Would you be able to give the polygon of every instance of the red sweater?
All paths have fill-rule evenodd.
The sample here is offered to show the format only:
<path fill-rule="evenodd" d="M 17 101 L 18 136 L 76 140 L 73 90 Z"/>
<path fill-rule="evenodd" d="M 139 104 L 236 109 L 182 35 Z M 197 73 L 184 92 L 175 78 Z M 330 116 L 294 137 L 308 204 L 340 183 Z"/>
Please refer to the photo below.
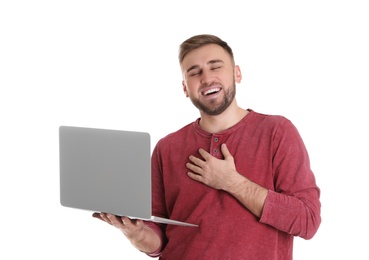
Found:
<path fill-rule="evenodd" d="M 162 249 L 151 256 L 159 256 L 164 260 L 178 260 L 182 259 L 197 260 L 215 259 L 285 260 L 292 259 L 293 236 L 299 236 L 306 239 L 312 238 L 320 224 L 320 191 L 316 184 L 314 176 L 311 170 L 307 151 L 297 130 L 289 120 L 281 116 L 264 115 L 250 110 L 249 114 L 236 125 L 220 133 L 214 134 L 207 133 L 199 127 L 198 120 L 163 138 L 157 143 L 152 156 L 152 193 L 153 215 L 198 224 L 199 227 L 186 227 L 171 225 L 148 224 L 162 237 Z M 186 164 L 190 155 L 200 156 L 197 150 L 202 147 L 218 158 L 223 158 L 219 148 L 222 143 L 226 143 L 229 150 L 234 158 L 237 171 L 252 181 L 269 190 L 263 210 L 261 218 L 257 218 L 228 193 L 212 188 L 188 178 Z"/>

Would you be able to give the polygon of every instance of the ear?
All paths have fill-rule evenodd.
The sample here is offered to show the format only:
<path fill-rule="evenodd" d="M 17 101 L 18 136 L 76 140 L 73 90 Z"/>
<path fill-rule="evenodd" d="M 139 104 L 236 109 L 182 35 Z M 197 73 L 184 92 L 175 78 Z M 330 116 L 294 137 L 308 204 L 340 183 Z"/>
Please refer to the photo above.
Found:
<path fill-rule="evenodd" d="M 189 97 L 186 84 L 185 83 L 183 79 L 182 84 L 183 90 L 185 95 L 187 96 L 185 97 Z"/>
<path fill-rule="evenodd" d="M 237 64 L 234 68 L 234 76 L 236 83 L 240 83 L 242 79 L 242 74 L 239 66 Z"/>

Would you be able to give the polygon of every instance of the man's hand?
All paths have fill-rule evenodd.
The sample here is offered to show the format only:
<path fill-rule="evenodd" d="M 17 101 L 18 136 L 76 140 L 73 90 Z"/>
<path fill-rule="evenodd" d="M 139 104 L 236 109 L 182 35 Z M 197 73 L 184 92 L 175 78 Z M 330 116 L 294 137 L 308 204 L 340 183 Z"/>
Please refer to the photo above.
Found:
<path fill-rule="evenodd" d="M 142 235 L 144 231 L 144 222 L 141 220 L 131 219 L 127 217 L 119 217 L 115 215 L 111 214 L 103 213 L 93 213 L 93 217 L 100 219 L 122 231 L 125 236 L 129 239 L 139 240 Z"/>
<path fill-rule="evenodd" d="M 222 143 L 221 150 L 225 160 L 221 160 L 216 158 L 201 148 L 199 151 L 203 159 L 198 158 L 194 156 L 190 156 L 189 158 L 191 162 L 186 164 L 186 167 L 193 172 L 188 172 L 188 176 L 195 180 L 214 188 L 224 190 L 232 195 L 246 208 L 252 212 L 255 216 L 260 217 L 262 212 L 265 201 L 268 194 L 268 190 L 251 181 L 237 172 L 236 169 L 233 156 L 230 153 L 225 144 Z"/>
<path fill-rule="evenodd" d="M 225 144 L 221 144 L 221 151 L 224 157 L 224 161 L 216 158 L 204 150 L 200 148 L 199 152 L 202 157 L 202 159 L 196 157 L 191 155 L 189 158 L 190 162 L 185 165 L 192 172 L 188 172 L 188 176 L 195 180 L 203 183 L 213 188 L 217 189 L 221 189 L 226 191 L 238 182 L 240 175 L 237 173 L 233 157 L 230 153 Z"/>
<path fill-rule="evenodd" d="M 148 253 L 156 251 L 159 247 L 161 243 L 160 239 L 158 236 L 150 227 L 146 226 L 143 220 L 133 219 L 123 216 L 124 217 L 119 217 L 112 214 L 103 213 L 99 213 L 95 212 L 92 216 L 105 222 L 115 227 L 121 231 L 135 247 L 141 251 Z"/>

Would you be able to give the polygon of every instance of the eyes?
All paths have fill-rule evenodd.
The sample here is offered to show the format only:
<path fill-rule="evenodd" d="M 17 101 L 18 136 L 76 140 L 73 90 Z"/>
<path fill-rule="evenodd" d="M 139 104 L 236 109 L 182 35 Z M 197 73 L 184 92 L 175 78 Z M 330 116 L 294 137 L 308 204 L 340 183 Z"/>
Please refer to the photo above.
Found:
<path fill-rule="evenodd" d="M 189 74 L 190 77 L 201 75 L 203 73 L 203 69 L 197 68 L 195 68 L 191 70 Z M 223 67 L 220 65 L 212 65 L 211 67 L 210 65 L 210 70 L 213 71 L 217 71 L 221 69 Z"/>

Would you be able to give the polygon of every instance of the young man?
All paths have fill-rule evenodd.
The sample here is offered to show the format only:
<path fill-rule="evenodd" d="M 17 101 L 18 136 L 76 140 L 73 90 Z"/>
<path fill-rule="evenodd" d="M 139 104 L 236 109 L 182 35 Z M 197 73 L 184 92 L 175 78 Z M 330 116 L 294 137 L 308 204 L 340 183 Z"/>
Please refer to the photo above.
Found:
<path fill-rule="evenodd" d="M 200 118 L 177 131 L 163 138 L 157 143 L 152 156 L 152 189 L 153 215 L 160 216 L 197 224 L 199 228 L 159 224 L 134 220 L 125 217 L 119 218 L 111 214 L 95 213 L 94 216 L 103 220 L 121 230 L 136 248 L 154 257 L 159 255 L 161 259 L 253 259 L 292 259 L 293 239 L 296 235 L 308 240 L 314 236 L 321 222 L 320 211 L 320 192 L 310 167 L 308 154 L 297 130 L 289 120 L 283 117 L 261 114 L 249 109 L 245 110 L 238 106 L 235 98 L 236 84 L 241 82 L 242 76 L 239 66 L 235 65 L 232 50 L 224 41 L 213 35 L 197 35 L 183 42 L 180 47 L 179 59 L 183 77 L 183 90 L 185 94 L 199 110 Z"/>

